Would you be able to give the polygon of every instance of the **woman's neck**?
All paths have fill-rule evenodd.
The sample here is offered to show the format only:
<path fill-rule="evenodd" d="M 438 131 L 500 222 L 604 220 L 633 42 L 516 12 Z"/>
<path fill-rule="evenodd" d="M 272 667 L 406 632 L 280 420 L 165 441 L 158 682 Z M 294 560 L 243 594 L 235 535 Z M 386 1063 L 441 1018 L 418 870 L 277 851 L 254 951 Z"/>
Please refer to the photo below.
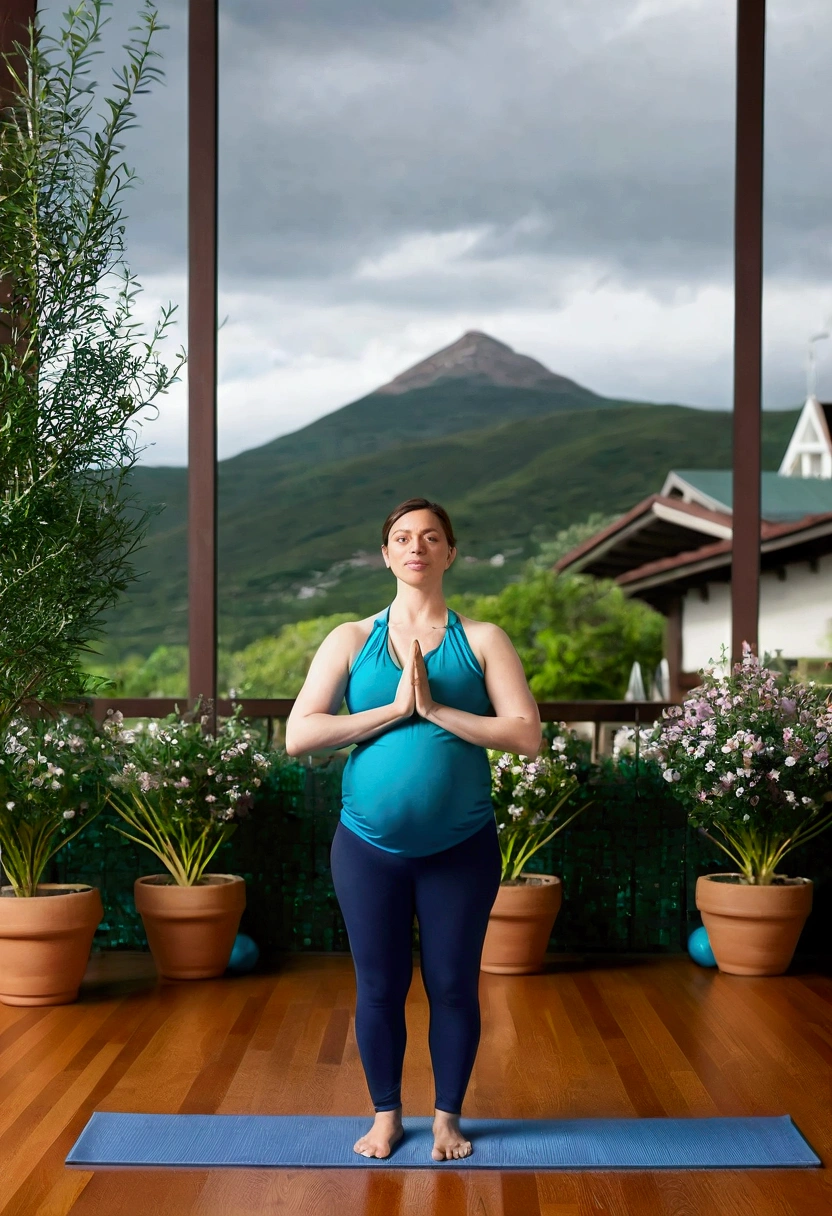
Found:
<path fill-rule="evenodd" d="M 423 592 L 419 589 L 400 585 L 396 595 L 390 606 L 389 623 L 412 627 L 435 628 L 445 628 L 448 612 L 441 587 L 429 593 Z"/>

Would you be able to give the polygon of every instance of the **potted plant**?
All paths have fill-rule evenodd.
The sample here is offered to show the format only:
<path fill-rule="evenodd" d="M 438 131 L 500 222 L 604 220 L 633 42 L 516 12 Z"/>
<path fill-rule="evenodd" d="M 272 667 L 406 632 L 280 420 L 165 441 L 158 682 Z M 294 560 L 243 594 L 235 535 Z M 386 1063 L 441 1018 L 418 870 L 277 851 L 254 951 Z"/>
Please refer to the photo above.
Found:
<path fill-rule="evenodd" d="M 786 877 L 777 869 L 789 852 L 815 838 L 832 823 L 829 752 L 832 729 L 832 706 L 815 683 L 791 683 L 785 675 L 766 669 L 744 641 L 742 658 L 727 675 L 717 676 L 714 666 L 702 669 L 703 681 L 680 705 L 666 709 L 652 732 L 647 753 L 658 759 L 665 778 L 688 810 L 689 820 L 732 860 L 737 870 L 698 877 L 695 897 L 720 971 L 742 975 L 776 975 L 787 970 L 812 903 L 813 884 L 808 877 Z M 726 666 L 726 648 L 722 646 L 721 665 Z"/>
<path fill-rule="evenodd" d="M 56 717 L 13 718 L 0 737 L 0 860 L 11 885 L 0 887 L 0 1001 L 12 1005 L 47 1005 L 68 1003 L 76 1000 L 95 932 L 104 914 L 99 889 L 85 884 L 59 884 L 42 881 L 50 859 L 96 817 L 104 807 L 109 749 L 105 734 L 98 731 L 91 719 L 60 714 Z"/>
<path fill-rule="evenodd" d="M 215 735 L 203 732 L 207 717 L 198 710 L 182 719 L 175 712 L 160 722 L 139 723 L 132 731 L 124 728 L 120 713 L 115 714 L 120 765 L 110 779 L 109 803 L 129 827 L 107 826 L 153 851 L 168 872 L 141 876 L 134 883 L 134 897 L 159 974 L 168 978 L 195 979 L 219 976 L 226 970 L 245 902 L 245 882 L 241 875 L 207 872 L 207 866 L 218 849 L 236 830 L 239 820 L 247 815 L 270 760 L 256 749 L 254 734 L 241 719 L 239 705 L 232 716 L 220 725 Z"/>
<path fill-rule="evenodd" d="M 586 800 L 562 822 L 554 821 L 578 789 L 577 760 L 572 753 L 578 741 L 574 732 L 568 732 L 565 723 L 558 723 L 563 733 L 545 742 L 537 758 L 489 750 L 492 773 L 492 796 L 497 822 L 502 861 L 501 883 L 490 915 L 482 952 L 481 970 L 499 974 L 526 974 L 540 971 L 548 940 L 562 901 L 562 880 L 556 875 L 524 872 L 527 861 L 592 803 Z"/>

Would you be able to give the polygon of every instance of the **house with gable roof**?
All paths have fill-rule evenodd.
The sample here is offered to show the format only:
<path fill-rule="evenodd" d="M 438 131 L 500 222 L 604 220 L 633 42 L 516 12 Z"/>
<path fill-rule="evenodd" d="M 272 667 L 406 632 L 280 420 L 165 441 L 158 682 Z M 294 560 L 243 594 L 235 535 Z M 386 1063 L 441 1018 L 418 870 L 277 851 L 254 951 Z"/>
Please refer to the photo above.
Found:
<path fill-rule="evenodd" d="M 731 648 L 732 470 L 682 469 L 669 471 L 659 492 L 646 497 L 620 518 L 561 557 L 553 568 L 614 579 L 626 594 L 637 596 L 666 616 L 665 656 L 669 670 L 669 697 L 676 699 L 701 682 L 698 669 L 719 661 L 722 643 Z M 761 472 L 759 655 L 778 655 L 802 678 L 821 672 L 820 679 L 830 682 L 823 663 L 832 658 L 832 406 L 808 396 L 777 472 Z"/>

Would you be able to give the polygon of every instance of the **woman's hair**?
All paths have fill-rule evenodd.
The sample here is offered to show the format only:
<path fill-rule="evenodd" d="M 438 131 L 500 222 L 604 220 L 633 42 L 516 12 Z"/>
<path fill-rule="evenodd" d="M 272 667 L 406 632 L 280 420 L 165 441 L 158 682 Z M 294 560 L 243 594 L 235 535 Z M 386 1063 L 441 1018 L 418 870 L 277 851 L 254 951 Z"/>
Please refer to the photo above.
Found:
<path fill-rule="evenodd" d="M 423 498 L 411 498 L 401 503 L 390 512 L 382 527 L 382 543 L 387 546 L 389 534 L 397 520 L 408 512 L 416 510 L 427 509 L 437 516 L 440 521 L 450 548 L 455 548 L 456 542 L 452 525 L 447 512 L 441 505 Z"/>

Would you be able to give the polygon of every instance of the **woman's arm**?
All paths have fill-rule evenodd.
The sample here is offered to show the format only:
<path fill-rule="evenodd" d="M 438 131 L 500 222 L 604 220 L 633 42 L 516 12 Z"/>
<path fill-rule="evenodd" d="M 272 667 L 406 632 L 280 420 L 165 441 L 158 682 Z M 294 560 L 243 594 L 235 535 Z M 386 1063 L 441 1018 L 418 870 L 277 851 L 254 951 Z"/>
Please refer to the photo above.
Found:
<path fill-rule="evenodd" d="M 412 661 L 408 662 L 402 674 L 394 701 L 387 705 L 347 715 L 338 715 L 349 677 L 349 661 L 355 639 L 355 622 L 346 622 L 338 626 L 324 639 L 313 658 L 303 686 L 296 699 L 286 723 L 285 742 L 287 754 L 296 756 L 316 751 L 335 749 L 373 737 L 397 721 L 412 714 L 415 704 Z"/>
<path fill-rule="evenodd" d="M 508 635 L 498 626 L 484 622 L 480 624 L 486 689 L 497 716 L 478 715 L 435 702 L 431 696 L 425 664 L 420 650 L 415 663 L 416 710 L 420 715 L 469 742 L 526 756 L 535 756 L 540 748 L 542 736 L 538 707 L 530 691 L 520 659 Z"/>

